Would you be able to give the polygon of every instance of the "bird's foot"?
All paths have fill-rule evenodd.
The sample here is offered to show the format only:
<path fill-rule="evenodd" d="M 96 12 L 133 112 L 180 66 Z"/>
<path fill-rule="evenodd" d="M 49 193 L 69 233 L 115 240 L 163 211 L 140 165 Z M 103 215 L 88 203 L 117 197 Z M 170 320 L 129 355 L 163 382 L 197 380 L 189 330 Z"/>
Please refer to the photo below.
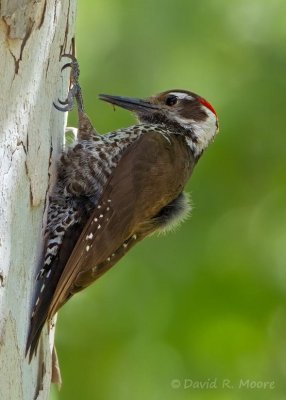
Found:
<path fill-rule="evenodd" d="M 63 101 L 58 98 L 58 103 L 63 106 L 56 105 L 58 104 L 53 103 L 56 109 L 63 112 L 70 111 L 73 109 L 74 103 L 74 99 L 76 99 L 78 109 L 79 113 L 84 111 L 83 101 L 81 92 L 81 88 L 79 84 L 79 77 L 80 73 L 79 66 L 78 62 L 75 56 L 68 54 L 64 54 L 60 57 L 65 57 L 70 59 L 71 61 L 67 63 L 62 67 L 61 71 L 69 67 L 71 68 L 70 85 L 68 94 L 67 98 Z"/>

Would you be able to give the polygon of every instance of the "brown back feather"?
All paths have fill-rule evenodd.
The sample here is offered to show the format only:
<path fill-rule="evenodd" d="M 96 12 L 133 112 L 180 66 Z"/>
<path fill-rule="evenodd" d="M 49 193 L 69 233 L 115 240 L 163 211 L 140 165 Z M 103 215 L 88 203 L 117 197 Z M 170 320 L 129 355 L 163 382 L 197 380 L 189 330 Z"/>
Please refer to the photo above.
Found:
<path fill-rule="evenodd" d="M 161 209 L 177 197 L 182 191 L 190 175 L 195 164 L 182 136 L 172 135 L 165 137 L 157 132 L 149 132 L 141 137 L 126 150 L 110 178 L 96 209 L 92 213 L 77 242 L 58 282 L 49 311 L 49 317 L 52 317 L 71 295 L 92 283 L 120 259 L 135 243 L 154 231 L 156 227 L 152 222 L 152 218 L 158 214 Z"/>

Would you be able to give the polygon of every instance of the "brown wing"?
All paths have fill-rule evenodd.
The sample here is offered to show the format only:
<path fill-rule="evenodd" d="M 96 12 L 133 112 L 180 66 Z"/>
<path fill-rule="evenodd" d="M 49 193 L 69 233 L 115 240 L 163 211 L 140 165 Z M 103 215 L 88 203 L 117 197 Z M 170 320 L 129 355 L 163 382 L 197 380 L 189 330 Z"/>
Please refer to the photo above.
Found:
<path fill-rule="evenodd" d="M 181 193 L 191 173 L 195 163 L 181 136 L 171 136 L 165 137 L 157 132 L 149 132 L 130 145 L 119 162 L 105 188 L 97 207 L 93 212 L 79 238 L 58 282 L 49 310 L 49 317 L 53 316 L 62 305 L 76 292 L 89 285 L 113 265 L 137 242 L 156 229 L 152 220 L 161 210 Z"/>

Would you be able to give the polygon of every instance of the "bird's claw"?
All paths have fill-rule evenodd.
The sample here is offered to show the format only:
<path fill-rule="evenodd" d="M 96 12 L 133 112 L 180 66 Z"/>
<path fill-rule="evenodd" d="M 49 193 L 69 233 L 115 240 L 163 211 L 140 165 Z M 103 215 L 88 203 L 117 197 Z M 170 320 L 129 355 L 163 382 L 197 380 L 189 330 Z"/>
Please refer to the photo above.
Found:
<path fill-rule="evenodd" d="M 53 103 L 54 107 L 59 111 L 65 112 L 70 111 L 72 110 L 73 106 L 72 104 L 72 106 L 68 105 L 64 107 L 62 107 L 58 106 L 54 101 Z"/>
<path fill-rule="evenodd" d="M 65 105 L 69 103 L 68 97 L 63 101 L 62 102 L 59 98 L 57 101 L 62 105 Z"/>
<path fill-rule="evenodd" d="M 56 109 L 63 112 L 70 111 L 73 109 L 74 103 L 74 98 L 76 98 L 79 110 L 83 112 L 83 103 L 81 93 L 81 89 L 78 81 L 80 72 L 79 67 L 77 60 L 75 56 L 70 54 L 62 54 L 61 58 L 66 57 L 71 59 L 71 62 L 64 64 L 61 71 L 69 67 L 71 68 L 70 86 L 67 98 L 63 102 L 58 98 L 58 103 L 66 107 L 57 106 L 59 105 L 53 103 Z"/>
<path fill-rule="evenodd" d="M 66 53 L 65 53 L 61 55 L 60 59 L 64 58 L 63 57 L 69 58 L 73 61 L 71 62 L 76 62 L 74 63 L 78 64 L 76 57 L 74 55 Z"/>
<path fill-rule="evenodd" d="M 67 63 L 61 68 L 61 72 L 68 67 L 72 67 L 72 63 Z"/>

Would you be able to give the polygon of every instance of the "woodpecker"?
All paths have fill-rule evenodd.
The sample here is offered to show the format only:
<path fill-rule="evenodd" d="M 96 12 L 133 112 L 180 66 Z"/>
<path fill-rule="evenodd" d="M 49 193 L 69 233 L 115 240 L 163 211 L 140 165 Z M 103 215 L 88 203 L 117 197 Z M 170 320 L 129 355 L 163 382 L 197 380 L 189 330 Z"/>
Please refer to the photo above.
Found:
<path fill-rule="evenodd" d="M 77 140 L 74 144 L 63 151 L 58 167 L 57 180 L 49 201 L 44 251 L 40 271 L 38 272 L 34 307 L 32 312 L 26 350 L 31 360 L 36 351 L 42 328 L 73 295 L 91 284 L 115 264 L 136 244 L 147 236 L 159 231 L 168 231 L 185 219 L 190 210 L 189 198 L 184 192 L 184 188 L 197 162 L 218 131 L 218 118 L 213 106 L 202 97 L 190 91 L 174 89 L 143 99 L 102 94 L 98 97 L 104 101 L 131 111 L 137 116 L 139 123 L 135 125 L 102 135 L 98 134 L 85 113 L 79 83 L 79 68 L 75 56 L 65 55 L 72 60 L 62 68 L 71 67 L 71 84 L 67 99 L 54 107 L 61 111 L 70 111 L 76 98 L 79 119 Z"/>

